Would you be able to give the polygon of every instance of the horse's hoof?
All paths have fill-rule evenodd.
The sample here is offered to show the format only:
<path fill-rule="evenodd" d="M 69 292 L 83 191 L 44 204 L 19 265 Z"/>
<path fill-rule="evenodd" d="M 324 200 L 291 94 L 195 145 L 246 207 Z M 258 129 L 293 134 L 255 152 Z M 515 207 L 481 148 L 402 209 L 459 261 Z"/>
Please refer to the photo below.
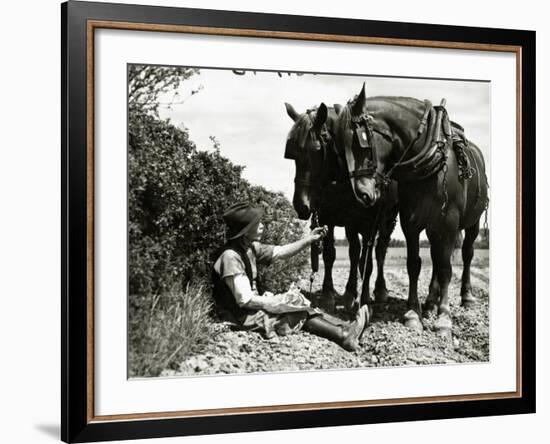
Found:
<path fill-rule="evenodd" d="M 375 303 L 379 304 L 387 302 L 389 293 L 388 292 L 386 288 L 381 288 L 383 289 L 375 289 L 374 291 L 375 299 Z"/>
<path fill-rule="evenodd" d="M 439 336 L 450 340 L 452 336 L 452 321 L 449 314 L 445 313 L 441 313 L 435 322 L 434 326 Z"/>
<path fill-rule="evenodd" d="M 423 325 L 419 316 L 414 310 L 409 310 L 404 316 L 404 325 L 408 328 L 412 330 L 421 331 L 423 331 Z"/>
<path fill-rule="evenodd" d="M 475 307 L 477 305 L 477 301 L 475 300 L 464 300 L 461 302 L 461 306 L 466 309 L 470 309 Z"/>
<path fill-rule="evenodd" d="M 356 311 L 359 307 L 359 305 L 357 299 L 357 295 L 353 295 L 353 294 L 346 291 L 343 296 L 343 305 L 345 310 L 348 311 Z"/>
<path fill-rule="evenodd" d="M 431 314 L 436 314 L 437 312 L 437 305 L 436 303 L 432 301 L 426 300 L 422 307 L 424 316 L 428 316 Z"/>
<path fill-rule="evenodd" d="M 327 311 L 333 312 L 335 309 L 336 304 L 334 298 L 323 298 L 321 302 L 320 303 L 321 308 Z"/>
<path fill-rule="evenodd" d="M 348 312 L 352 313 L 356 313 L 359 310 L 360 306 L 359 304 L 355 299 L 348 304 L 345 303 L 344 305 L 344 309 Z"/>
<path fill-rule="evenodd" d="M 467 292 L 461 296 L 461 306 L 467 309 L 475 307 L 477 304 L 477 298 L 474 297 L 471 292 Z"/>

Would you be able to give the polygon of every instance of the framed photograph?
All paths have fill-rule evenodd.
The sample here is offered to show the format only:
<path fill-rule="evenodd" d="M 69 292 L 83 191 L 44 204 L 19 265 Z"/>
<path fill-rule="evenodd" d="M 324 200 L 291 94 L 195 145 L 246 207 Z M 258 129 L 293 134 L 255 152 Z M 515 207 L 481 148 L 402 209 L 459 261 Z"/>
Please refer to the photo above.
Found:
<path fill-rule="evenodd" d="M 535 32 L 525 31 L 69 1 L 62 6 L 62 440 L 81 442 L 527 413 L 535 412 Z"/>

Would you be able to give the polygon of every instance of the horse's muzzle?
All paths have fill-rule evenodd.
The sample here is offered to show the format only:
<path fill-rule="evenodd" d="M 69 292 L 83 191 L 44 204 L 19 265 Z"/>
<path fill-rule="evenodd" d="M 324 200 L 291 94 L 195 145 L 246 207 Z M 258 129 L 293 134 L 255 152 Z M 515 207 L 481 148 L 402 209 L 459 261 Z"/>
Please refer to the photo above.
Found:
<path fill-rule="evenodd" d="M 299 219 L 304 220 L 308 220 L 311 215 L 311 210 L 310 205 L 302 200 L 298 199 L 294 199 L 293 202 L 293 206 L 295 210 L 298 215 Z"/>
<path fill-rule="evenodd" d="M 361 180 L 358 180 L 355 182 L 356 194 L 358 200 L 363 206 L 368 208 L 373 206 L 377 202 L 380 197 L 380 192 L 376 186 L 375 180 L 370 179 L 365 179 Z"/>
<path fill-rule="evenodd" d="M 368 195 L 369 194 L 363 194 L 360 200 L 361 204 L 368 208 L 373 206 L 376 202 L 375 200 L 370 198 Z"/>

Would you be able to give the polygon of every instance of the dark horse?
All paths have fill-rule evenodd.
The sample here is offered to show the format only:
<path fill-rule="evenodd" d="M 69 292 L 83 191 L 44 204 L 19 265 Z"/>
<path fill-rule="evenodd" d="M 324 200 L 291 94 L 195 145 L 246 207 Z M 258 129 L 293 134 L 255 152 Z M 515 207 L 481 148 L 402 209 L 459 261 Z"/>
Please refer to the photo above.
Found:
<path fill-rule="evenodd" d="M 364 281 L 361 299 L 369 300 L 369 282 L 373 267 L 372 258 L 372 248 L 368 248 L 369 241 L 374 241 L 374 236 L 378 233 L 376 245 L 376 255 L 378 270 L 374 292 L 377 303 L 385 301 L 388 294 L 384 277 L 384 262 L 390 237 L 395 226 L 397 214 L 397 185 L 389 189 L 384 201 L 370 208 L 365 208 L 354 196 L 344 158 L 336 152 L 333 140 L 334 127 L 340 107 L 328 108 L 324 105 L 301 114 L 297 113 L 290 104 L 286 104 L 287 112 L 294 122 L 288 136 L 285 157 L 295 160 L 296 171 L 293 204 L 295 209 L 301 219 L 306 220 L 313 214 L 318 216 L 318 223 L 329 227 L 328 235 L 323 239 L 323 259 L 325 270 L 322 291 L 324 300 L 333 306 L 335 294 L 332 277 L 332 267 L 335 260 L 334 233 L 334 226 L 344 226 L 349 245 L 350 271 L 343 300 L 345 308 L 351 310 L 358 308 L 359 304 L 357 290 L 358 264 Z M 383 204 L 383 210 L 378 216 L 377 209 Z M 363 254 L 359 238 L 359 233 L 363 240 Z M 366 271 L 363 273 L 366 259 Z"/>
<path fill-rule="evenodd" d="M 361 92 L 341 110 L 336 123 L 335 140 L 339 150 L 345 153 L 348 164 L 354 176 L 353 185 L 355 195 L 367 205 L 372 205 L 378 198 L 372 187 L 382 189 L 390 178 L 398 181 L 398 190 L 400 222 L 407 242 L 407 266 L 409 281 L 408 311 L 405 315 L 405 325 L 422 330 L 422 313 L 418 298 L 417 285 L 421 264 L 419 253 L 419 235 L 424 228 L 430 241 L 433 271 L 426 308 L 438 307 L 436 327 L 444 336 L 449 336 L 452 326 L 448 293 L 448 287 L 452 275 L 451 256 L 459 230 L 465 230 L 462 253 L 464 267 L 462 277 L 461 297 L 463 306 L 473 306 L 476 300 L 471 291 L 470 266 L 474 253 L 473 244 L 478 234 L 480 217 L 488 205 L 488 184 L 485 172 L 485 163 L 480 149 L 471 142 L 467 142 L 466 154 L 476 173 L 468 180 L 460 180 L 457 159 L 451 143 L 452 134 L 462 134 L 462 128 L 448 120 L 445 109 L 412 98 L 394 97 L 377 97 L 366 99 L 364 84 Z M 364 149 L 361 138 L 370 139 L 371 149 Z"/>

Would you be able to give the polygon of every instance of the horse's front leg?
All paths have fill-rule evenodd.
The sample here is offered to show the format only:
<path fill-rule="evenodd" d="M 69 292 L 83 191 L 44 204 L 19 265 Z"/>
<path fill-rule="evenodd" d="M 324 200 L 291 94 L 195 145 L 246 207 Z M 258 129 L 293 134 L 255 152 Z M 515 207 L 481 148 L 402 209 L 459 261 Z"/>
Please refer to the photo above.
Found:
<path fill-rule="evenodd" d="M 471 261 L 472 261 L 474 254 L 474 244 L 479 232 L 479 220 L 473 225 L 465 230 L 465 236 L 462 247 L 463 268 L 461 292 L 461 304 L 466 308 L 476 305 L 477 300 L 472 293 L 471 289 L 470 274 Z"/>
<path fill-rule="evenodd" d="M 384 273 L 384 267 L 387 251 L 392 233 L 395 227 L 397 212 L 395 207 L 395 211 L 386 211 L 380 225 L 378 237 L 375 250 L 377 265 L 377 275 L 374 292 L 376 303 L 383 303 L 387 301 L 388 295 Z"/>
<path fill-rule="evenodd" d="M 347 239 L 348 239 L 349 248 L 348 252 L 350 261 L 350 268 L 348 280 L 343 298 L 344 308 L 351 311 L 359 307 L 357 288 L 358 266 L 361 249 L 358 232 L 346 226 L 345 230 Z"/>
<path fill-rule="evenodd" d="M 363 245 L 362 250 L 360 262 L 360 270 L 362 279 L 361 298 L 361 306 L 366 305 L 372 305 L 373 302 L 370 297 L 370 278 L 372 274 L 373 268 L 372 248 L 369 247 L 368 234 L 364 233 L 362 235 L 363 240 L 362 245 Z"/>
<path fill-rule="evenodd" d="M 418 298 L 418 279 L 421 268 L 421 259 L 419 255 L 419 231 L 413 228 L 408 227 L 405 223 L 402 222 L 402 227 L 406 238 L 407 248 L 407 268 L 409 279 L 408 310 L 404 316 L 404 323 L 406 327 L 413 329 L 423 331 L 423 326 L 421 319 L 422 312 Z"/>
<path fill-rule="evenodd" d="M 334 242 L 334 225 L 329 226 L 327 235 L 323 239 L 323 251 L 324 275 L 322 289 L 323 298 L 322 298 L 324 306 L 329 309 L 333 309 L 335 305 L 335 299 L 337 295 L 336 290 L 335 292 L 332 276 L 332 271 L 335 260 L 336 254 Z"/>

